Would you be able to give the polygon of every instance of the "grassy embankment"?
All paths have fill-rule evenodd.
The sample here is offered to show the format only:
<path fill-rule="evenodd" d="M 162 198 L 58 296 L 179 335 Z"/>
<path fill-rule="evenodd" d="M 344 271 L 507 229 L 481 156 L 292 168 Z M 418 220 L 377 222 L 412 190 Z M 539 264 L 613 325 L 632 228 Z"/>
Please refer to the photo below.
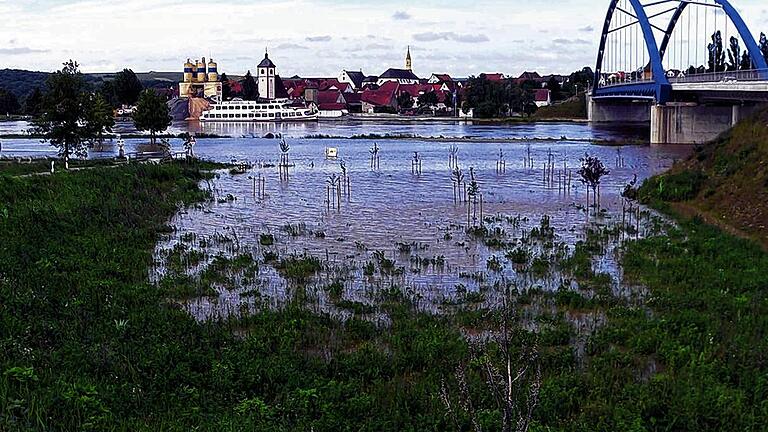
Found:
<path fill-rule="evenodd" d="M 708 222 L 718 225 L 734 234 L 753 239 L 768 247 L 768 109 L 746 119 L 711 143 L 699 147 L 689 159 L 676 165 L 670 172 L 652 179 L 643 186 L 641 192 L 647 202 L 667 203 L 674 211 L 686 216 L 698 215 Z"/>
<path fill-rule="evenodd" d="M 344 323 L 308 312 L 298 301 L 281 312 L 265 310 L 237 319 L 199 324 L 169 299 L 206 292 L 181 277 L 153 287 L 146 280 L 154 246 L 180 202 L 192 204 L 207 197 L 196 185 L 207 174 L 184 166 L 132 166 L 20 178 L 0 177 L 0 425 L 0 430 L 333 430 L 453 430 L 437 396 L 440 383 L 468 353 L 459 329 L 489 321 L 491 314 L 469 308 L 443 318 L 415 312 L 397 289 L 383 295 L 381 309 L 393 319 L 391 327 L 383 331 L 359 317 Z M 580 245 L 567 264 L 582 283 L 602 286 L 601 295 L 589 300 L 577 292 L 561 291 L 552 297 L 559 309 L 538 337 L 544 374 L 540 405 L 535 414 L 534 431 L 765 430 L 768 425 L 768 295 L 768 255 L 756 246 L 693 220 L 663 236 L 626 244 L 623 260 L 628 279 L 647 285 L 652 295 L 646 309 L 606 296 L 605 277 L 591 271 L 590 258 L 600 246 L 591 240 Z M 568 341 L 575 335 L 562 323 L 564 311 L 577 314 L 604 310 L 609 322 L 589 339 L 583 366 L 578 363 Z M 486 429 L 498 429 L 499 414 L 478 373 L 469 375 L 468 382 Z M 278 268 L 299 283 L 318 267 L 317 262 L 282 260 Z M 262 265 L 237 259 L 217 266 Z"/>
<path fill-rule="evenodd" d="M 565 101 L 550 106 L 539 108 L 533 116 L 533 121 L 556 120 L 587 120 L 587 115 L 586 100 L 584 94 L 580 94 Z"/>

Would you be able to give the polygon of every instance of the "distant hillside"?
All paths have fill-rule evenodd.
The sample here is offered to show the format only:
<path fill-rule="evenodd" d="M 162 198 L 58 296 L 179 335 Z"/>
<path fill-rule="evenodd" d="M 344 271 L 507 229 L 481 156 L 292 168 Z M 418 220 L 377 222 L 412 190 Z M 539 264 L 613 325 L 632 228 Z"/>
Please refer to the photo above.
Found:
<path fill-rule="evenodd" d="M 11 69 L 2 69 L 0 72 L 0 87 L 5 89 L 15 94 L 19 100 L 23 100 L 36 87 L 43 88 L 49 75 L 49 72 L 41 72 Z M 162 88 L 171 86 L 179 82 L 182 78 L 182 72 L 154 72 L 136 73 L 139 79 L 146 88 Z M 95 86 L 99 86 L 102 82 L 114 79 L 115 73 L 93 73 L 89 74 L 84 74 L 88 82 Z"/>
<path fill-rule="evenodd" d="M 768 247 L 768 110 L 764 110 L 740 123 L 714 141 L 699 148 L 691 158 L 676 165 L 670 172 L 650 179 L 640 188 L 640 195 L 645 201 L 660 200 L 671 203 L 679 212 L 703 216 L 708 222 L 720 225 L 757 240 Z"/>

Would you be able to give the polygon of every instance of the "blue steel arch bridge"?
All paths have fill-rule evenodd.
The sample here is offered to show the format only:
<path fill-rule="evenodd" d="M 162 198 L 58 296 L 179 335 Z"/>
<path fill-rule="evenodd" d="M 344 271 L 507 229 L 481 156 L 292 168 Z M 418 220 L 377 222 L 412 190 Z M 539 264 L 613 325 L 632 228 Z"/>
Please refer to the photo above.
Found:
<path fill-rule="evenodd" d="M 705 141 L 712 138 L 755 109 L 768 104 L 768 48 L 762 47 L 729 0 L 611 0 L 603 26 L 589 105 L 590 121 L 601 122 L 651 121 L 651 141 L 657 143 L 688 143 Z"/>

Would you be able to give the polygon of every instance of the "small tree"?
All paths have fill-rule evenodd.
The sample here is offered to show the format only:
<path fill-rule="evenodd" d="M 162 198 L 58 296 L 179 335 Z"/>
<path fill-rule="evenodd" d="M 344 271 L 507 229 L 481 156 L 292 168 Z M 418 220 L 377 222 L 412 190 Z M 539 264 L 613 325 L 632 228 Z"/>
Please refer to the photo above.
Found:
<path fill-rule="evenodd" d="M 528 432 L 531 426 L 534 410 L 538 406 L 542 380 L 542 371 L 536 339 L 524 330 L 514 306 L 506 293 L 498 324 L 499 334 L 492 336 L 486 343 L 470 342 L 470 360 L 456 367 L 455 376 L 455 384 L 451 385 L 447 379 L 442 380 L 439 395 L 456 430 L 463 430 L 459 418 L 468 417 L 474 431 L 483 432 L 481 418 L 483 413 L 478 403 L 472 397 L 467 375 L 473 372 L 485 382 L 487 391 L 487 398 L 493 402 L 501 415 L 501 432 Z"/>
<path fill-rule="evenodd" d="M 548 80 L 547 85 L 547 89 L 549 89 L 551 93 L 551 97 L 553 101 L 558 101 L 563 99 L 562 94 L 562 87 L 558 80 L 553 76 Z"/>
<path fill-rule="evenodd" d="M 438 101 L 438 96 L 434 91 L 430 91 L 422 94 L 418 98 L 418 102 L 419 106 L 432 106 L 437 105 Z"/>
<path fill-rule="evenodd" d="M 247 73 L 243 82 L 243 98 L 246 100 L 257 100 L 259 96 L 258 87 L 249 69 Z"/>
<path fill-rule="evenodd" d="M 90 131 L 89 133 L 92 146 L 96 145 L 101 146 L 103 143 L 105 133 L 112 132 L 112 128 L 115 123 L 112 108 L 100 93 L 89 94 L 87 119 L 88 118 L 87 124 Z"/>
<path fill-rule="evenodd" d="M 121 105 L 116 95 L 113 81 L 105 81 L 97 91 L 101 94 L 104 99 L 111 107 L 116 108 Z"/>
<path fill-rule="evenodd" d="M 397 100 L 398 105 L 400 109 L 409 109 L 413 107 L 414 103 L 414 101 L 410 93 L 406 92 L 403 92 L 398 95 Z"/>
<path fill-rule="evenodd" d="M 35 87 L 32 92 L 28 95 L 24 101 L 23 111 L 25 115 L 31 116 L 35 118 L 39 116 L 41 111 L 41 106 L 43 98 L 43 95 L 39 87 Z"/>
<path fill-rule="evenodd" d="M 47 81 L 47 90 L 42 99 L 40 110 L 40 115 L 33 123 L 35 131 L 40 134 L 53 146 L 58 148 L 58 154 L 66 160 L 72 155 L 83 157 L 87 155 L 87 144 L 92 137 L 92 130 L 88 125 L 90 110 L 89 105 L 90 99 L 85 82 L 76 62 L 70 60 L 64 64 L 62 69 L 52 74 Z"/>
<path fill-rule="evenodd" d="M 765 34 L 766 33 L 761 33 L 760 35 L 760 39 L 759 46 L 763 56 L 765 59 L 767 63 L 768 61 L 768 39 Z"/>
<path fill-rule="evenodd" d="M 599 204 L 598 189 L 602 178 L 611 173 L 609 171 L 598 157 L 585 154 L 584 158 L 580 159 L 581 163 L 581 167 L 578 171 L 582 181 L 587 187 L 592 189 L 593 193 L 593 199 L 597 205 L 599 210 Z M 586 205 L 589 207 L 589 200 Z"/>
<path fill-rule="evenodd" d="M 454 108 L 454 97 L 453 93 L 448 91 L 449 92 L 445 92 L 444 97 L 443 103 L 444 103 L 446 107 L 453 108 Z"/>
<path fill-rule="evenodd" d="M 133 116 L 136 129 L 142 131 L 149 131 L 151 136 L 151 144 L 155 145 L 157 132 L 161 132 L 167 129 L 172 123 L 172 119 L 169 114 L 169 109 L 164 97 L 156 94 L 153 90 L 149 89 L 142 92 L 139 98 L 136 110 Z"/>
<path fill-rule="evenodd" d="M 744 51 L 741 58 L 740 67 L 741 70 L 750 70 L 754 68 L 749 53 L 746 51 Z"/>
<path fill-rule="evenodd" d="M 16 114 L 20 112 L 21 107 L 16 96 L 12 93 L 4 89 L 0 88 L 0 115 L 11 114 Z"/>
<path fill-rule="evenodd" d="M 117 101 L 121 104 L 134 106 L 136 104 L 143 89 L 143 86 L 134 72 L 130 69 L 124 69 L 124 70 L 116 74 L 113 84 L 112 84 Z"/>
<path fill-rule="evenodd" d="M 730 45 L 728 51 L 728 56 L 729 62 L 727 68 L 730 71 L 734 71 L 739 70 L 741 63 L 741 50 L 740 46 L 739 41 L 736 37 L 730 37 Z"/>
<path fill-rule="evenodd" d="M 222 73 L 220 77 L 220 78 L 222 85 L 222 99 L 224 100 L 228 100 L 232 97 L 232 93 L 231 84 L 229 79 L 226 73 Z"/>
<path fill-rule="evenodd" d="M 720 31 L 716 31 L 711 37 L 712 41 L 708 46 L 708 58 L 709 72 L 721 72 L 725 70 L 725 54 L 723 47 L 722 35 Z"/>

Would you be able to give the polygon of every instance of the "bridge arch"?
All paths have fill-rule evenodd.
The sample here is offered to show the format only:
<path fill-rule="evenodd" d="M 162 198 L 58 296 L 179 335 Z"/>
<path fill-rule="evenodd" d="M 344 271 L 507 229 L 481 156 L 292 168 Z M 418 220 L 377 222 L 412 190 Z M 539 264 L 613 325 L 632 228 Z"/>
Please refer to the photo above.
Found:
<path fill-rule="evenodd" d="M 755 69 L 768 69 L 768 65 L 753 35 L 738 12 L 732 5 L 729 0 L 713 0 L 713 2 L 720 5 L 727 16 L 735 26 L 739 34 L 741 42 L 745 45 Z M 685 10 L 691 3 L 688 1 L 681 1 L 671 18 L 663 38 L 660 48 L 660 57 L 662 61 L 664 60 L 671 36 L 680 18 Z"/>
<path fill-rule="evenodd" d="M 632 6 L 636 18 L 641 29 L 644 42 L 649 55 L 651 70 L 655 84 L 653 91 L 656 100 L 666 100 L 670 85 L 663 67 L 661 60 L 660 51 L 657 44 L 650 21 L 640 0 L 628 0 Z M 612 21 L 620 0 L 611 0 L 604 24 L 599 48 L 593 88 L 593 94 L 597 93 L 602 75 L 603 60 Z"/>

